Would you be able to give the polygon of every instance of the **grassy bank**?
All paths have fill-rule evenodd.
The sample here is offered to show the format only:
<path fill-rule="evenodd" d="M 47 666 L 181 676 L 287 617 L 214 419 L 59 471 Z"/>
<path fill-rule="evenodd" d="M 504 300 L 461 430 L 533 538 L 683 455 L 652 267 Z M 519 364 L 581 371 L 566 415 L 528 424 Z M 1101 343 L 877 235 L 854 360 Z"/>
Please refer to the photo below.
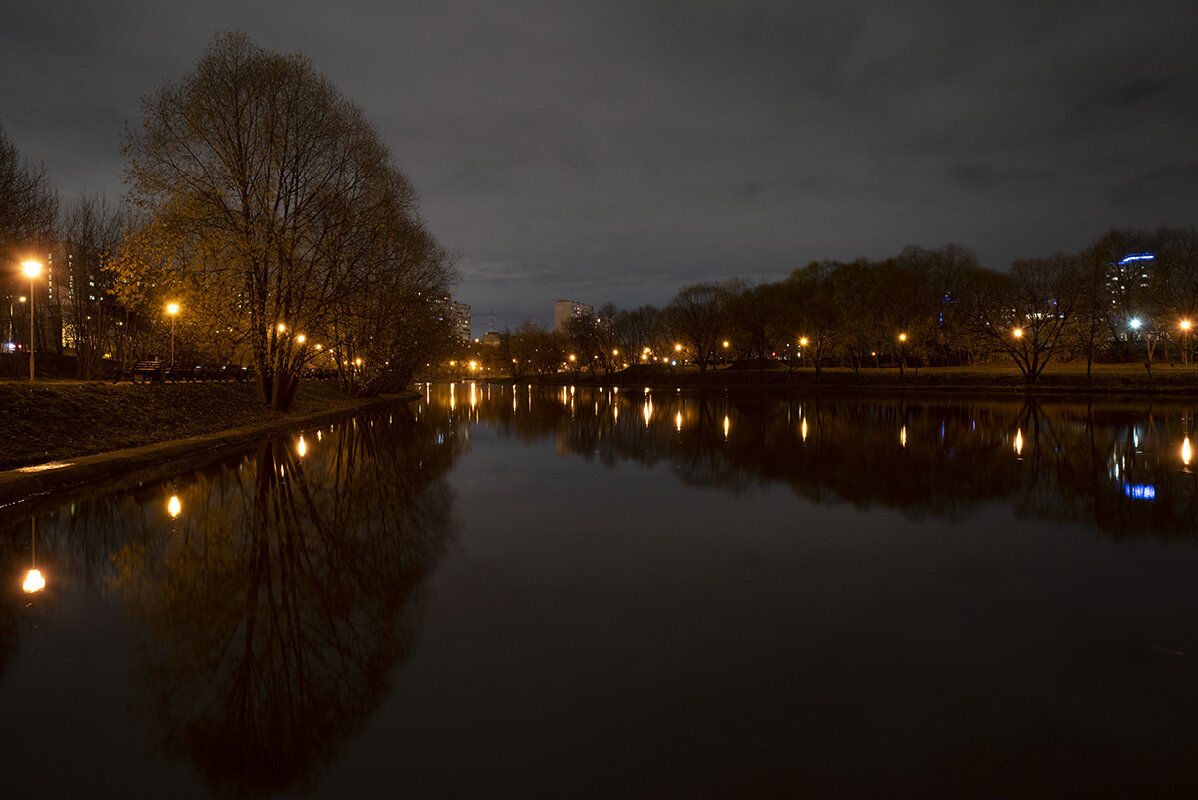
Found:
<path fill-rule="evenodd" d="M 294 407 L 286 415 L 276 412 L 259 402 L 251 385 L 231 383 L 138 384 L 57 380 L 36 381 L 0 380 L 0 470 L 206 434 L 258 423 L 265 423 L 354 407 L 357 402 L 344 396 L 334 385 L 310 381 L 301 384 Z"/>

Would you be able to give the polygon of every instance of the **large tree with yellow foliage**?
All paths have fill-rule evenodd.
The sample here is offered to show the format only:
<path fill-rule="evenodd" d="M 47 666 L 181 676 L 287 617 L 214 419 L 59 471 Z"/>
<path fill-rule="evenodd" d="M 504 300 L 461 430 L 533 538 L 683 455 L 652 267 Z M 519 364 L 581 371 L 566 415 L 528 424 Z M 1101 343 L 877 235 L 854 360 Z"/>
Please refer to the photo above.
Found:
<path fill-rule="evenodd" d="M 433 312 L 380 304 L 379 291 L 395 291 L 396 302 L 419 303 L 445 292 L 450 270 L 442 249 L 427 245 L 428 235 L 415 215 L 416 194 L 359 108 L 350 102 L 301 55 L 281 55 L 256 46 L 242 33 L 219 34 L 202 54 L 193 72 L 177 83 L 169 82 L 142 101 L 142 128 L 126 132 L 127 179 L 138 220 L 123 262 L 126 291 L 157 305 L 183 298 L 193 317 L 205 320 L 212 336 L 223 335 L 243 343 L 251 357 L 263 399 L 281 410 L 290 405 L 302 366 L 316 353 L 316 343 L 340 365 L 370 343 L 337 338 L 362 327 L 346 325 L 346 312 L 371 309 L 398 324 Z M 421 346 L 410 337 L 391 337 L 409 348 Z M 420 257 L 413 260 L 412 236 L 421 240 Z"/>

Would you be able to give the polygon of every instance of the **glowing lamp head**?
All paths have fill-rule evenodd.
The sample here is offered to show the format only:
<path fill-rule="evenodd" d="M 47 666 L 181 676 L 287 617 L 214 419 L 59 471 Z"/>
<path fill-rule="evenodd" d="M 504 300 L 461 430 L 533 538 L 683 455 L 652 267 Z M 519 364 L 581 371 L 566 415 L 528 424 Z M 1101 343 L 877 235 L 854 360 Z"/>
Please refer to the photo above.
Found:
<path fill-rule="evenodd" d="M 1020 327 L 1013 330 L 1013 336 L 1016 338 L 1021 338 L 1023 335 L 1023 331 Z"/>
<path fill-rule="evenodd" d="M 175 303 L 171 303 L 166 306 L 167 314 L 174 315 L 179 312 L 180 306 Z"/>
<path fill-rule="evenodd" d="M 29 261 L 22 262 L 21 266 L 24 275 L 31 279 L 37 278 L 41 273 L 43 266 L 40 262 L 31 260 Z"/>
<path fill-rule="evenodd" d="M 181 512 L 181 504 L 179 499 L 176 495 L 172 495 L 168 503 L 168 512 L 172 519 L 177 518 Z"/>
<path fill-rule="evenodd" d="M 35 593 L 45 589 L 45 580 L 40 571 L 36 569 L 31 569 L 26 575 L 22 588 L 27 593 Z"/>
<path fill-rule="evenodd" d="M 1188 331 L 1191 327 L 1191 322 L 1188 320 L 1183 320 L 1180 324 L 1181 329 Z"/>
<path fill-rule="evenodd" d="M 1131 328 L 1137 330 L 1141 327 L 1141 320 L 1137 318 L 1132 318 L 1129 323 Z"/>

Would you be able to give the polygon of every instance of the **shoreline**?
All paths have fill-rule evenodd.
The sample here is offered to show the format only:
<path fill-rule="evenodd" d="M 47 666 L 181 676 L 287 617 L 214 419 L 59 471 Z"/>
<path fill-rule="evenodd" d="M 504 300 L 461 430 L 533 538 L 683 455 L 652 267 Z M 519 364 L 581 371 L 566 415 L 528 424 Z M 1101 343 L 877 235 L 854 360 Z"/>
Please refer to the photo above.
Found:
<path fill-rule="evenodd" d="M 105 481 L 105 485 L 142 481 L 166 469 L 177 470 L 216 459 L 263 439 L 415 399 L 414 391 L 356 401 L 320 384 L 304 383 L 294 411 L 281 415 L 254 401 L 231 407 L 230 398 L 245 400 L 249 388 L 215 384 L 173 384 L 135 387 L 100 382 L 48 380 L 34 384 L 3 379 L 0 388 L 0 443 L 8 449 L 8 466 L 0 472 L 0 508 L 10 508 L 55 493 Z M 543 377 L 458 379 L 499 385 L 580 386 L 693 390 L 773 390 L 853 395 L 969 396 L 1076 401 L 1085 397 L 1115 402 L 1198 400 L 1198 365 L 1171 366 L 1166 363 L 1148 372 L 1141 364 L 1095 365 L 1090 379 L 1075 365 L 1055 365 L 1030 386 L 1014 368 L 938 367 L 908 368 L 901 379 L 896 368 L 825 368 L 817 381 L 814 368 L 762 369 L 733 365 L 700 372 L 694 368 L 632 368 L 608 375 L 560 374 Z M 154 403 L 162 403 L 189 424 L 164 424 L 154 416 Z M 29 431 L 48 431 L 54 447 L 46 451 Z M 136 443 L 125 448 L 108 444 L 115 441 Z"/>
<path fill-rule="evenodd" d="M 788 371 L 783 368 L 761 369 L 734 366 L 710 368 L 701 373 L 695 368 L 631 368 L 606 375 L 587 374 L 486 378 L 474 378 L 484 383 L 555 386 L 575 385 L 667 389 L 775 389 L 856 393 L 967 394 L 971 393 L 1045 397 L 1086 395 L 1135 398 L 1198 395 L 1198 365 L 1171 366 L 1167 362 L 1148 371 L 1142 364 L 1096 365 L 1088 378 L 1082 365 L 1054 365 L 1030 385 L 1015 368 L 1000 367 L 908 367 L 901 377 L 897 368 L 863 368 L 858 371 L 842 367 L 823 368 L 819 376 L 809 367 Z"/>
<path fill-rule="evenodd" d="M 245 449 L 257 442 L 294 431 L 323 425 L 351 416 L 409 402 L 417 395 L 407 393 L 381 396 L 359 401 L 347 400 L 346 405 L 305 414 L 248 423 L 223 430 L 153 442 L 137 446 L 24 465 L 0 471 L 0 510 L 11 511 L 19 507 L 24 511 L 42 499 L 67 491 L 79 491 L 93 485 L 109 490 L 154 479 L 164 475 L 198 467 Z"/>

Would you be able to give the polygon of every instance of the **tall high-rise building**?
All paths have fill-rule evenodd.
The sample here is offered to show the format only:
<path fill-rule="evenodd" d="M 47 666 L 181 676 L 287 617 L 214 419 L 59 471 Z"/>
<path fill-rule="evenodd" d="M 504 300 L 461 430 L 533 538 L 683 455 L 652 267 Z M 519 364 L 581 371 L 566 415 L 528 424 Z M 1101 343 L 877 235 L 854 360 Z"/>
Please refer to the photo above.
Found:
<path fill-rule="evenodd" d="M 571 319 L 594 316 L 593 306 L 571 300 L 561 300 L 554 303 L 554 333 L 565 333 L 567 325 Z"/>
<path fill-rule="evenodd" d="M 449 317 L 452 322 L 456 336 L 461 342 L 469 342 L 471 338 L 471 305 L 450 300 L 448 304 Z"/>

